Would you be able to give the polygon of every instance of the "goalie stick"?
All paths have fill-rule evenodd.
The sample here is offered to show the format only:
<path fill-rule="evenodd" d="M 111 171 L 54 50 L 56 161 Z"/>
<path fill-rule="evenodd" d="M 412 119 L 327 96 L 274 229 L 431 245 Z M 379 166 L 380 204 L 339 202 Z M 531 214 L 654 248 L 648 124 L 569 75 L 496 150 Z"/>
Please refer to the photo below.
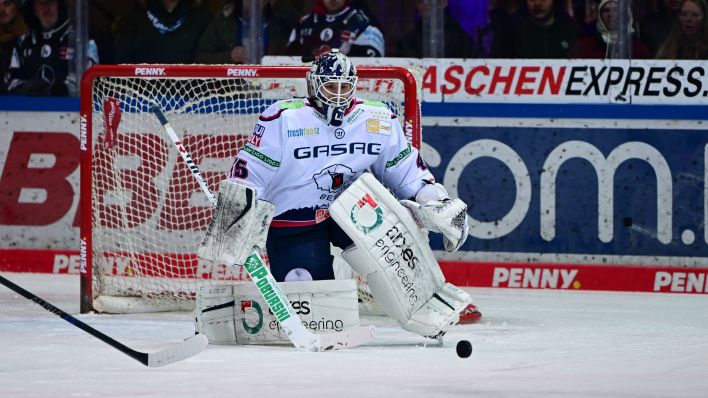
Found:
<path fill-rule="evenodd" d="M 201 175 L 198 168 L 192 159 L 188 151 L 185 149 L 176 133 L 167 120 L 164 114 L 157 105 L 151 108 L 152 113 L 155 115 L 173 143 L 176 147 L 182 158 L 185 162 L 202 190 L 211 202 L 214 207 L 218 203 L 216 198 L 209 188 L 206 181 Z"/>
<path fill-rule="evenodd" d="M 313 333 L 303 326 L 302 322 L 268 268 L 258 252 L 256 247 L 248 258 L 244 266 L 266 302 L 277 318 L 290 340 L 296 348 L 308 351 L 325 351 L 351 348 L 368 343 L 374 338 L 375 330 L 373 326 L 360 326 L 351 330 L 345 330 L 341 332 L 320 334 Z M 190 155 L 184 147 L 162 111 L 158 106 L 154 106 L 150 109 L 157 118 L 184 160 L 201 188 L 214 206 L 217 201 Z"/>
<path fill-rule="evenodd" d="M 123 344 L 92 327 L 32 293 L 17 285 L 4 277 L 0 276 L 0 283 L 52 313 L 89 334 L 145 365 L 149 367 L 158 367 L 177 362 L 190 357 L 200 352 L 206 348 L 208 344 L 208 339 L 202 335 L 196 335 L 189 338 L 178 344 L 158 352 L 148 353 L 137 351 Z"/>

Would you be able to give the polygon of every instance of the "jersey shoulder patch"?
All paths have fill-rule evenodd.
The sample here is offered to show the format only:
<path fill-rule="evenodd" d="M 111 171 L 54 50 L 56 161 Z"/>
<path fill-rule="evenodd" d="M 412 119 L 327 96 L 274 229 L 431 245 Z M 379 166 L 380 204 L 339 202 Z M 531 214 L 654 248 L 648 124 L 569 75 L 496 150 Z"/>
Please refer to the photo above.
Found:
<path fill-rule="evenodd" d="M 259 120 L 264 122 L 271 121 L 277 119 L 281 116 L 284 111 L 292 109 L 297 109 L 305 107 L 306 105 L 305 101 L 301 99 L 291 99 L 289 100 L 282 100 L 275 103 L 267 110 L 259 116 Z M 275 112 L 269 115 L 267 115 L 274 110 Z"/>
<path fill-rule="evenodd" d="M 366 105 L 376 107 L 381 107 L 389 109 L 388 108 L 388 107 L 384 102 L 380 101 L 363 99 L 363 104 Z"/>
<path fill-rule="evenodd" d="M 306 104 L 304 100 L 300 99 L 290 99 L 292 100 L 288 100 L 280 101 L 277 103 L 280 109 L 284 110 L 289 109 L 296 109 L 301 108 L 306 106 Z"/>

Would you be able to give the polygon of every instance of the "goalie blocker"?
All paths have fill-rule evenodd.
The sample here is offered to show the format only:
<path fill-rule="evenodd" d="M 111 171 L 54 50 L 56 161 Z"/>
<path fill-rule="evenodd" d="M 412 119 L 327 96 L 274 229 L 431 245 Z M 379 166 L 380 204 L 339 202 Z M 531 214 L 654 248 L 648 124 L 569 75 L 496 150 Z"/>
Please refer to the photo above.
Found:
<path fill-rule="evenodd" d="M 385 312 L 400 323 L 403 328 L 426 337 L 440 339 L 452 325 L 458 323 L 461 311 L 469 309 L 471 299 L 467 293 L 446 282 L 437 262 L 424 236 L 407 210 L 370 173 L 364 173 L 331 204 L 330 211 L 331 216 L 353 241 L 354 245 L 346 249 L 342 255 L 346 262 L 357 272 L 364 276 L 374 297 Z"/>
<path fill-rule="evenodd" d="M 217 204 L 205 237 L 198 250 L 199 257 L 231 265 L 243 265 L 254 247 L 265 248 L 268 230 L 274 214 L 275 209 L 273 205 L 265 200 L 256 200 L 256 192 L 253 188 L 224 179 L 219 185 Z"/>

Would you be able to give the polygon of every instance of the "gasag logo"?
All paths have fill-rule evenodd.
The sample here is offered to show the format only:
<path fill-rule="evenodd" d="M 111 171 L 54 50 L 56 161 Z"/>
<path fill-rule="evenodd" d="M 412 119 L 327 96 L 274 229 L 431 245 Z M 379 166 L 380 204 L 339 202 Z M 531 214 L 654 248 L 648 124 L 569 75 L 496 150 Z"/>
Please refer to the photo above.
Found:
<path fill-rule="evenodd" d="M 357 155 L 355 154 L 379 156 L 381 149 L 381 143 L 352 142 L 348 144 L 344 143 L 328 145 L 322 145 L 311 147 L 299 147 L 294 149 L 293 153 L 294 159 L 302 159 L 323 157 L 338 156 L 350 154 Z"/>

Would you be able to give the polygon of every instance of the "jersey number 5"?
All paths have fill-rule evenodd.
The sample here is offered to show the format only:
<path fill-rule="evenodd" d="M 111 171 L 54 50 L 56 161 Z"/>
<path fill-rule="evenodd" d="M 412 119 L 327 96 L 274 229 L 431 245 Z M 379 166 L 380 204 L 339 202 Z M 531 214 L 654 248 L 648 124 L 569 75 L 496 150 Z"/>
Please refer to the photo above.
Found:
<path fill-rule="evenodd" d="M 246 161 L 242 159 L 236 158 L 230 172 L 230 178 L 238 178 L 243 179 L 247 178 L 248 174 L 247 163 Z"/>

